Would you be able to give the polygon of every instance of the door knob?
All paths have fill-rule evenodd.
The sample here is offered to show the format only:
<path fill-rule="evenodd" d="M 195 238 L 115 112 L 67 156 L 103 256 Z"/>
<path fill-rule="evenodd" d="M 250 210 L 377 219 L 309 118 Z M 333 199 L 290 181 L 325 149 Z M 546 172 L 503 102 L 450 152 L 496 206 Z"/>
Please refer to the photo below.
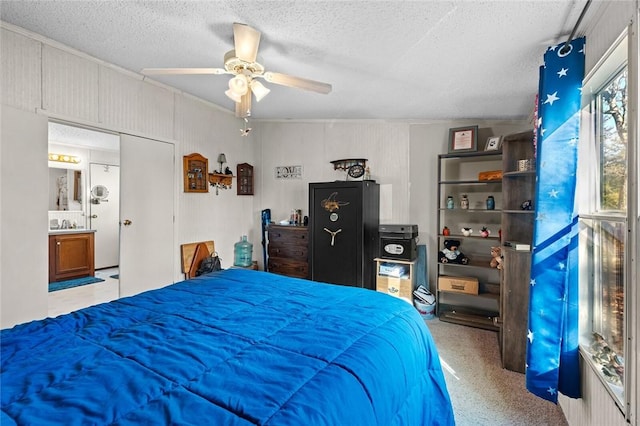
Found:
<path fill-rule="evenodd" d="M 123 221 L 123 224 L 126 226 L 128 226 L 132 224 L 132 221 L 127 219 Z"/>
<path fill-rule="evenodd" d="M 96 214 L 94 214 L 89 217 L 93 219 L 94 219 L 98 217 Z"/>

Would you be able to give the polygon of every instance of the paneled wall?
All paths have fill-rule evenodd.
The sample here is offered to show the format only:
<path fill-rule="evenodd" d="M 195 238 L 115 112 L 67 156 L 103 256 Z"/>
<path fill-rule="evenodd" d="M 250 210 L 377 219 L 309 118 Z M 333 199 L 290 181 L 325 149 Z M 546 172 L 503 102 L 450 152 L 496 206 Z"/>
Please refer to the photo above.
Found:
<path fill-rule="evenodd" d="M 355 121 L 255 121 L 251 123 L 254 130 L 248 137 L 241 137 L 238 129 L 244 124 L 229 111 L 86 55 L 22 29 L 3 23 L 0 52 L 3 58 L 0 69 L 3 104 L 49 116 L 68 122 L 175 143 L 177 175 L 175 179 L 176 200 L 176 280 L 181 277 L 179 269 L 179 244 L 212 238 L 225 266 L 230 266 L 233 258 L 233 244 L 244 234 L 254 243 L 254 259 L 261 261 L 261 239 L 260 210 L 271 207 L 274 221 L 287 218 L 292 208 L 302 209 L 308 215 L 308 183 L 346 179 L 345 171 L 334 171 L 330 161 L 345 158 L 367 158 L 372 178 L 381 184 L 381 219 L 383 223 L 419 223 L 422 242 L 436 244 L 429 236 L 434 234 L 435 158 L 447 149 L 448 128 L 463 125 L 469 122 L 394 121 L 378 120 Z M 208 158 L 210 169 L 218 168 L 217 155 L 224 152 L 233 171 L 237 163 L 247 162 L 255 166 L 257 192 L 254 196 L 236 196 L 235 188 L 207 194 L 184 193 L 182 189 L 182 155 L 198 152 Z M 472 122 L 481 126 L 479 145 L 483 146 L 486 136 L 523 130 L 530 125 L 524 121 Z M 275 180 L 275 166 L 302 165 L 302 180 Z M 152 182 L 148 182 L 144 190 L 152 190 Z"/>
<path fill-rule="evenodd" d="M 585 28 L 580 28 L 580 33 L 586 35 L 585 58 L 585 75 L 587 75 L 601 59 L 605 53 L 633 20 L 634 14 L 637 14 L 638 3 L 637 0 L 626 0 L 613 2 L 593 2 L 584 21 L 589 23 Z"/>
<path fill-rule="evenodd" d="M 261 122 L 258 127 L 262 152 L 261 157 L 260 190 L 263 194 L 262 204 L 272 210 L 272 216 L 274 220 L 286 219 L 293 208 L 303 209 L 303 215 L 308 215 L 308 184 L 312 182 L 321 182 L 348 179 L 344 170 L 335 170 L 330 161 L 351 158 L 366 158 L 372 179 L 376 180 L 381 186 L 381 223 L 405 223 L 409 221 L 409 177 L 408 170 L 409 148 L 409 124 L 401 122 L 393 123 L 378 121 L 294 122 Z M 279 166 L 297 166 L 303 166 L 303 175 L 301 179 L 285 180 L 275 178 L 275 168 Z"/>
<path fill-rule="evenodd" d="M 254 197 L 237 197 L 234 189 L 206 194 L 184 194 L 182 187 L 182 155 L 198 152 L 210 159 L 210 169 L 217 167 L 216 159 L 219 153 L 225 153 L 230 167 L 233 171 L 238 163 L 256 164 L 255 140 L 240 137 L 239 129 L 244 123 L 234 117 L 232 111 L 221 108 L 107 63 L 20 28 L 2 22 L 0 32 L 0 100 L 2 104 L 71 124 L 77 124 L 114 132 L 125 133 L 171 143 L 175 146 L 175 189 L 177 193 L 175 209 L 175 280 L 181 279 L 179 245 L 186 242 L 213 239 L 223 260 L 223 266 L 231 266 L 233 257 L 233 245 L 243 234 L 253 236 L 253 228 L 260 229 L 259 211 L 255 214 Z M 148 194 L 153 192 L 153 182 L 140 182 L 140 187 L 128 189 Z M 45 155 L 41 162 L 33 161 L 31 167 L 41 168 L 46 174 L 47 162 Z M 0 262 L 3 269 L 12 267 L 3 257 Z M 37 142 L 45 153 L 47 139 Z M 44 258 L 34 263 L 46 266 L 47 262 Z M 33 236 L 33 245 L 39 244 L 40 239 Z M 152 164 L 140 164 L 142 168 L 155 166 Z"/>

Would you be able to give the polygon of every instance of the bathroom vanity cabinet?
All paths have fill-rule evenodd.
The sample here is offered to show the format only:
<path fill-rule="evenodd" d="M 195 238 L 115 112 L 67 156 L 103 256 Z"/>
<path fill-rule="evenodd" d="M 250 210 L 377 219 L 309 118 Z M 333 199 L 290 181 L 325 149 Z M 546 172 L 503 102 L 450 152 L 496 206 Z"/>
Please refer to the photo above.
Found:
<path fill-rule="evenodd" d="M 49 282 L 52 282 L 94 275 L 94 231 L 90 230 L 61 230 L 49 232 Z"/>

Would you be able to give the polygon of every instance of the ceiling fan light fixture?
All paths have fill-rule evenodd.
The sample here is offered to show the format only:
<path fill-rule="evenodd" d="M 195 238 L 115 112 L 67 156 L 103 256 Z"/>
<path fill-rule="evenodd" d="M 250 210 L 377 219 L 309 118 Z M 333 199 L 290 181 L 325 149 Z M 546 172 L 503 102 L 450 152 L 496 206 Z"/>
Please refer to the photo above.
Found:
<path fill-rule="evenodd" d="M 249 88 L 249 83 L 247 77 L 243 74 L 239 74 L 229 80 L 229 89 L 234 93 L 240 96 L 246 94 Z"/>
<path fill-rule="evenodd" d="M 268 94 L 270 93 L 270 90 L 257 80 L 252 80 L 250 84 L 250 87 L 252 91 L 256 98 L 256 101 L 259 102 Z"/>

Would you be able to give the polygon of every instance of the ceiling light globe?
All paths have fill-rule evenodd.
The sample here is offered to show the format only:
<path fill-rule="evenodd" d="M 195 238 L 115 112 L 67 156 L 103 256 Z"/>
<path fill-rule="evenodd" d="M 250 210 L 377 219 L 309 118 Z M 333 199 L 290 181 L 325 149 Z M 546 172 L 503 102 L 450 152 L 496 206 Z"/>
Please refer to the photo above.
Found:
<path fill-rule="evenodd" d="M 225 94 L 231 99 L 235 102 L 237 103 L 241 102 L 241 95 L 237 94 L 230 89 L 226 91 L 225 90 Z"/>
<path fill-rule="evenodd" d="M 248 82 L 246 76 L 242 74 L 240 74 L 229 80 L 229 89 L 236 94 L 241 96 L 247 93 L 248 87 Z"/>
<path fill-rule="evenodd" d="M 260 102 L 270 91 L 270 89 L 269 89 L 256 80 L 252 80 L 250 84 L 252 91 L 255 96 L 257 101 Z"/>

